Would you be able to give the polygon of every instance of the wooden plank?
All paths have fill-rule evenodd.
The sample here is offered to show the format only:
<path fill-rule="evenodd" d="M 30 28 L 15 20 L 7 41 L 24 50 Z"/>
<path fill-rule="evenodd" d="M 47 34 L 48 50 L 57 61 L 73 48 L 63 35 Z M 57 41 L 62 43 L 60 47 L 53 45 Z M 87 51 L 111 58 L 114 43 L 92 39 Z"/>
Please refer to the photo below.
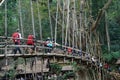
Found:
<path fill-rule="evenodd" d="M 62 69 L 62 71 L 72 71 L 73 70 L 72 66 L 63 66 Z M 34 71 L 30 70 L 25 72 L 27 73 L 26 74 L 34 73 L 40 73 L 42 71 L 40 70 Z M 45 73 L 48 73 L 49 71 L 49 69 L 43 69 L 44 74 Z M 19 74 L 25 74 L 24 72 L 18 72 L 20 73 L 16 73 Z"/>

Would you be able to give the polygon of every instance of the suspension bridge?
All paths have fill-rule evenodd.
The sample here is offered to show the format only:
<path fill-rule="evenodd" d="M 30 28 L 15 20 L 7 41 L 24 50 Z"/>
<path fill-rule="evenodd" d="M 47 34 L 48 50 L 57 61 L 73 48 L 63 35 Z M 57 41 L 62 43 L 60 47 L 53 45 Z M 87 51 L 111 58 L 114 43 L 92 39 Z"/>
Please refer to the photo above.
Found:
<path fill-rule="evenodd" d="M 53 13 L 51 12 L 52 2 L 51 4 L 50 0 L 46 0 L 42 2 L 39 0 L 29 0 L 21 1 L 23 0 L 18 0 L 14 3 L 18 4 L 16 6 L 17 13 L 13 16 L 15 17 L 17 15 L 17 17 L 13 19 L 16 20 L 18 24 L 18 29 L 19 27 L 22 36 L 21 41 L 23 42 L 19 45 L 14 45 L 13 40 L 12 42 L 12 37 L 7 37 L 13 35 L 7 31 L 10 30 L 10 28 L 8 22 L 9 17 L 8 14 L 9 6 L 13 6 L 12 3 L 10 5 L 8 0 L 0 0 L 1 4 L 0 3 L 1 10 L 4 6 L 4 34 L 0 34 L 0 40 L 1 38 L 0 47 L 0 52 L 1 52 L 0 56 L 1 64 L 3 60 L 3 66 L 2 64 L 1 69 L 0 73 L 1 79 L 9 80 L 10 76 L 5 75 L 10 71 L 15 71 L 14 79 L 16 80 L 22 78 L 26 80 L 46 80 L 50 79 L 47 77 L 53 77 L 58 76 L 58 74 L 54 72 L 50 74 L 51 70 L 51 66 L 46 66 L 54 63 L 58 64 L 62 66 L 61 72 L 59 76 L 64 74 L 66 72 L 75 71 L 75 75 L 78 77 L 76 79 L 75 76 L 71 76 L 67 79 L 72 80 L 105 80 L 105 77 L 102 75 L 106 73 L 102 67 L 103 61 L 102 57 L 101 56 L 102 52 L 101 47 L 101 41 L 100 36 L 101 38 L 100 32 L 96 32 L 97 25 L 98 25 L 102 15 L 107 8 L 111 2 L 111 0 L 108 0 L 108 1 L 103 7 L 100 11 L 96 20 L 92 20 L 94 19 L 89 15 L 91 15 L 90 8 L 90 0 L 87 1 L 81 0 L 77 2 L 76 0 L 56 0 L 55 5 L 56 9 L 54 10 L 57 12 Z M 43 35 L 47 33 L 47 32 L 42 26 L 42 15 L 40 9 L 40 5 L 41 7 L 43 2 L 47 7 L 47 12 L 48 16 L 47 17 L 49 21 L 49 31 L 48 33 L 51 38 L 53 42 L 52 44 L 54 45 L 52 48 L 43 46 L 46 41 L 45 41 L 43 37 L 47 37 Z M 27 38 L 24 38 L 28 35 L 32 33 L 36 39 L 35 44 L 35 48 L 34 52 L 31 52 L 30 48 L 34 46 L 26 45 Z M 13 52 L 14 48 L 15 48 L 19 46 L 22 52 L 20 55 L 19 53 L 15 54 Z M 48 48 L 51 52 L 49 54 L 44 51 L 48 50 Z M 71 49 L 71 53 L 68 52 L 68 49 Z M 22 4 L 26 1 L 26 5 Z M 80 69 L 75 70 L 77 69 L 75 68 L 80 67 Z M 17 29 L 12 27 L 11 29 L 15 29 Z M 26 10 L 24 15 L 24 10 Z M 37 18 L 36 15 L 36 11 L 37 13 Z M 28 16 L 27 18 L 24 16 Z M 72 64 L 76 63 L 76 65 Z M 44 79 L 43 78 L 44 75 Z"/>

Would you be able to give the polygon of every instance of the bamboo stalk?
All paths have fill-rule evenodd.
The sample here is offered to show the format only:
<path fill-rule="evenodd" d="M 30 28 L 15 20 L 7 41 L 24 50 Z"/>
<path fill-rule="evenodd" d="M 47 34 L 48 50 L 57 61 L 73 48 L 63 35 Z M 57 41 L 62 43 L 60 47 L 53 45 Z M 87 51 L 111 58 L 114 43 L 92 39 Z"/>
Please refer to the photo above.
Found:
<path fill-rule="evenodd" d="M 70 9 L 69 11 L 70 1 L 68 0 L 66 1 L 67 9 L 67 19 L 66 28 L 65 41 L 65 46 L 67 43 L 68 38 L 67 40 L 68 37 L 68 33 L 69 23 L 69 18 L 70 20 L 69 15 Z"/>
<path fill-rule="evenodd" d="M 39 25 L 40 33 L 40 40 L 43 40 L 42 35 L 42 29 L 41 20 L 41 16 L 39 8 L 39 1 L 37 0 L 37 4 L 38 14 Z"/>
<path fill-rule="evenodd" d="M 19 11 L 17 12 L 19 12 L 20 24 L 22 35 L 22 37 L 24 37 L 23 24 L 22 17 L 21 4 L 21 0 L 19 0 L 18 9 Z"/>
<path fill-rule="evenodd" d="M 7 36 L 7 27 L 8 29 L 7 20 L 7 1 L 5 1 L 5 36 Z M 3 1 L 5 0 L 1 0 Z"/>
<path fill-rule="evenodd" d="M 51 33 L 51 37 L 53 41 L 53 30 L 51 18 L 50 5 L 49 0 L 48 1 L 48 10 L 49 14 L 48 12 L 49 17 L 50 27 Z"/>
<path fill-rule="evenodd" d="M 35 35 L 35 30 L 34 17 L 33 8 L 33 4 L 32 0 L 30 0 L 30 5 L 31 11 L 32 23 L 32 27 L 34 38 L 36 34 Z"/>
<path fill-rule="evenodd" d="M 106 32 L 107 42 L 108 48 L 108 52 L 110 52 L 110 40 L 108 27 L 108 22 L 106 18 L 107 16 L 107 12 L 105 10 L 105 19 L 106 27 L 105 25 Z"/>
<path fill-rule="evenodd" d="M 27 66 L 26 58 L 24 58 L 25 64 L 25 80 L 27 79 L 26 74 L 26 64 Z"/>
<path fill-rule="evenodd" d="M 57 7 L 56 14 L 56 18 L 55 22 L 56 20 L 55 27 L 55 37 L 54 35 L 55 43 L 57 39 L 57 35 L 58 23 L 57 25 L 58 21 L 58 10 L 59 4 L 59 0 L 57 0 Z"/>
<path fill-rule="evenodd" d="M 64 33 L 65 21 L 64 23 L 65 15 L 65 10 L 64 12 L 65 8 L 65 5 L 64 0 L 62 0 L 63 4 L 63 9 L 62 22 L 62 45 L 64 45 L 64 35 L 65 37 Z"/>

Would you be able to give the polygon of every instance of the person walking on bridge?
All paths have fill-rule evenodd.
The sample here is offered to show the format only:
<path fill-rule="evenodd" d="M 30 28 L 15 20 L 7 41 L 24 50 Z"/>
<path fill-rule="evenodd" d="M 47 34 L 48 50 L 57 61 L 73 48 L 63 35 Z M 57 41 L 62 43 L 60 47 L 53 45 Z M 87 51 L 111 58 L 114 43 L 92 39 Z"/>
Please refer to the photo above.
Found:
<path fill-rule="evenodd" d="M 31 46 L 32 47 L 28 48 L 28 53 L 33 54 L 35 50 L 35 39 L 34 35 L 30 34 L 29 34 L 27 38 L 27 40 L 26 44 Z M 33 57 L 32 56 L 30 63 L 30 64 L 31 71 L 35 62 L 35 59 L 37 58 Z"/>
<path fill-rule="evenodd" d="M 49 48 L 53 48 L 53 41 L 49 38 L 51 37 L 48 37 L 45 42 L 44 46 L 50 49 L 47 49 L 46 48 L 45 53 L 49 53 L 47 54 L 51 53 L 51 50 L 53 50 Z"/>
<path fill-rule="evenodd" d="M 25 44 L 32 46 L 34 47 L 29 48 L 29 53 L 33 53 L 35 49 L 35 37 L 31 34 L 29 34 L 27 39 L 27 43 Z"/>
<path fill-rule="evenodd" d="M 14 50 L 13 49 L 15 55 L 16 54 L 18 50 L 21 55 L 21 51 L 19 47 L 19 46 L 16 45 L 20 45 L 21 40 L 19 40 L 23 37 L 21 37 L 21 33 L 19 31 L 21 30 L 17 29 L 16 32 L 15 31 L 12 35 L 12 38 L 13 42 L 16 46 Z"/>

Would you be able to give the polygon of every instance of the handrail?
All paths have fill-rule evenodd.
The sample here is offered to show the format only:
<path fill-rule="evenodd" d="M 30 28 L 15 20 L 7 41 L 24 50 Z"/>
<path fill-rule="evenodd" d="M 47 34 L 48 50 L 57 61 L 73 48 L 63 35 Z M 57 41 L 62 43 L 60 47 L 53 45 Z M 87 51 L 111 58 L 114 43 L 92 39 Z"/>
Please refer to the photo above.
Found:
<path fill-rule="evenodd" d="M 70 49 L 77 51 L 82 53 L 80 54 L 88 54 L 89 52 L 82 51 L 82 50 L 71 47 L 63 45 L 60 44 L 55 42 L 56 43 L 53 42 L 52 44 L 56 46 L 61 46 L 63 48 L 72 48 Z M 24 45 L 8 45 L 6 46 L 13 47 L 32 47 L 34 46 Z M 44 44 L 46 42 L 42 40 L 35 40 L 35 44 L 36 43 Z M 0 38 L 5 39 L 12 39 L 12 37 L 10 37 L 0 36 Z M 49 49 L 53 49 L 51 48 L 40 46 L 36 46 L 36 48 L 40 48 Z M 28 40 L 30 39 L 22 38 L 16 38 L 19 39 L 24 40 Z"/>

